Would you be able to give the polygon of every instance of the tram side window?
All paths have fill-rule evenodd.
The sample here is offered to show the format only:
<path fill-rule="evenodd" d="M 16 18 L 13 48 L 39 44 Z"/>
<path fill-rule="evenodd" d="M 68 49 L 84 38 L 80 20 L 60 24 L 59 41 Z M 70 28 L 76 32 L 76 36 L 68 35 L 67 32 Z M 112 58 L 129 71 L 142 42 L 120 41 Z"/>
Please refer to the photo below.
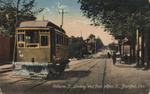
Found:
<path fill-rule="evenodd" d="M 59 35 L 56 35 L 57 44 L 59 44 Z"/>
<path fill-rule="evenodd" d="M 61 44 L 64 45 L 64 38 L 65 37 L 61 36 Z"/>
<path fill-rule="evenodd" d="M 41 36 L 41 46 L 48 46 L 48 36 Z"/>
<path fill-rule="evenodd" d="M 69 41 L 66 37 L 65 44 L 67 47 L 68 45 L 68 41 Z"/>
<path fill-rule="evenodd" d="M 61 35 L 57 34 L 57 44 L 61 44 Z"/>

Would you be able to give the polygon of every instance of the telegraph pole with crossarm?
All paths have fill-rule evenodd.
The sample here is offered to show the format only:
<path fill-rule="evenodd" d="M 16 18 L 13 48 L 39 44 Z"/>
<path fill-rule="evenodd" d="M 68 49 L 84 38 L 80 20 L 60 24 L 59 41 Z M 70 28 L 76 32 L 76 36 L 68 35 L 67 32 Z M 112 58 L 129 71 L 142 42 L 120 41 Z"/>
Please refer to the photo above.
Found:
<path fill-rule="evenodd" d="M 61 23 L 60 27 L 63 27 L 64 23 L 64 14 L 68 12 L 66 12 L 65 13 L 64 8 L 59 9 L 62 11 L 59 11 L 59 15 L 61 12 Z"/>

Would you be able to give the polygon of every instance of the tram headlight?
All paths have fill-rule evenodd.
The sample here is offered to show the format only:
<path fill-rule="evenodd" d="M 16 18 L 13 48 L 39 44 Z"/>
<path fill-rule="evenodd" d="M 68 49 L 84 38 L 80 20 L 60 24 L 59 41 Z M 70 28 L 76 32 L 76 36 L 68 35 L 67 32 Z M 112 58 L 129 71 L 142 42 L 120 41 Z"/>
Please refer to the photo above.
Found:
<path fill-rule="evenodd" d="M 21 50 L 19 50 L 18 53 L 21 54 Z"/>

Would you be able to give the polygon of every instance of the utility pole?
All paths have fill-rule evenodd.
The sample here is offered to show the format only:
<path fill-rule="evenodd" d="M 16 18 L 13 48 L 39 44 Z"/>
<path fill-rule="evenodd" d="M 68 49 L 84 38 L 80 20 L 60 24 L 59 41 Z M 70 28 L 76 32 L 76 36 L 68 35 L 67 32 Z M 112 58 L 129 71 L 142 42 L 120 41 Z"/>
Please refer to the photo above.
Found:
<path fill-rule="evenodd" d="M 45 18 L 43 14 L 43 21 L 45 21 Z"/>
<path fill-rule="evenodd" d="M 12 59 L 13 63 L 12 61 L 13 65 L 15 63 L 16 53 L 16 36 L 17 38 L 16 33 L 16 29 L 18 20 L 18 16 L 19 8 L 20 0 L 17 1 L 17 5 L 16 9 L 17 7 L 16 14 L 16 18 L 15 27 L 15 31 L 14 38 L 15 38 L 14 42 L 14 46 L 13 50 L 14 48 L 13 53 L 13 61 Z"/>
<path fill-rule="evenodd" d="M 139 62 L 140 58 L 140 54 L 139 56 L 140 50 L 140 41 L 139 37 L 140 37 L 138 29 L 136 32 L 137 36 L 136 35 L 137 43 L 137 66 L 141 65 L 140 64 L 140 60 Z"/>
<path fill-rule="evenodd" d="M 65 13 L 64 8 L 59 9 L 62 11 L 59 11 L 59 15 L 61 12 L 61 23 L 60 27 L 63 27 L 64 21 L 64 14 L 68 12 L 66 12 Z"/>
<path fill-rule="evenodd" d="M 16 16 L 16 25 L 18 21 L 18 16 L 19 6 L 20 0 L 17 1 L 17 5 Z"/>

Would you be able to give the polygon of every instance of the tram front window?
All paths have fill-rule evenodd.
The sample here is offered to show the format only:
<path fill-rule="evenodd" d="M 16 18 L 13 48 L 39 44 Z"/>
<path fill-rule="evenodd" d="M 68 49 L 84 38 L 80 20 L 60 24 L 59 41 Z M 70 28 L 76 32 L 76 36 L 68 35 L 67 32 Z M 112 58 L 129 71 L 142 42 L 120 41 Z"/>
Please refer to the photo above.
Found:
<path fill-rule="evenodd" d="M 18 34 L 18 47 L 24 47 L 24 34 Z"/>
<path fill-rule="evenodd" d="M 24 42 L 24 34 L 18 34 L 18 42 Z"/>
<path fill-rule="evenodd" d="M 29 47 L 38 47 L 39 41 L 39 32 L 37 31 L 26 31 L 26 46 Z"/>

